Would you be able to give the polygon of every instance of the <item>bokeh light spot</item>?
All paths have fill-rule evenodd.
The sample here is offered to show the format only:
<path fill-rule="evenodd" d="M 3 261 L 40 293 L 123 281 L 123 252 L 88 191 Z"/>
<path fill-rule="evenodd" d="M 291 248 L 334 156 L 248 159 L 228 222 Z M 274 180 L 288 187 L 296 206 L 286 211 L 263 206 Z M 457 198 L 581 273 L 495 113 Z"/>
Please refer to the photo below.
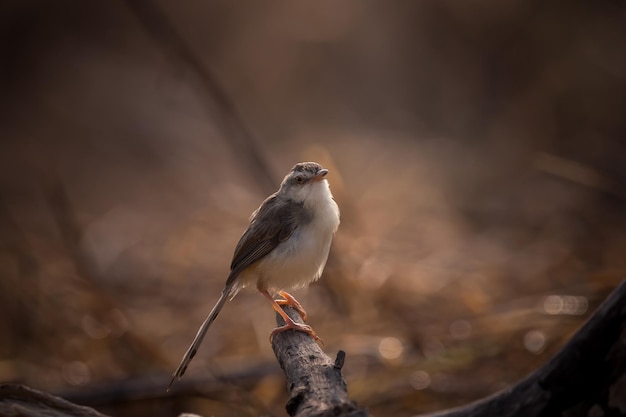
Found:
<path fill-rule="evenodd" d="M 588 302 L 587 297 L 566 295 L 551 295 L 544 298 L 543 308 L 546 313 L 552 315 L 581 315 L 587 312 L 588 306 Z"/>
<path fill-rule="evenodd" d="M 436 337 L 431 335 L 426 335 L 422 343 L 422 350 L 426 358 L 432 358 L 437 356 L 441 354 L 445 349 L 445 347 L 441 341 Z"/>
<path fill-rule="evenodd" d="M 390 275 L 390 268 L 381 261 L 375 258 L 371 258 L 364 261 L 361 266 L 358 274 L 361 284 L 365 287 L 373 290 L 377 289 L 387 281 Z"/>
<path fill-rule="evenodd" d="M 412 373 L 410 377 L 410 386 L 416 390 L 423 390 L 429 387 L 431 383 L 431 378 L 427 371 L 419 370 Z"/>
<path fill-rule="evenodd" d="M 84 385 L 91 380 L 91 374 L 86 364 L 82 362 L 78 361 L 75 361 L 64 364 L 62 368 L 62 374 L 65 381 L 72 385 Z"/>
<path fill-rule="evenodd" d="M 388 360 L 392 360 L 397 359 L 402 355 L 403 351 L 403 346 L 400 340 L 394 337 L 384 337 L 380 342 L 378 348 L 379 353 L 384 359 Z"/>
<path fill-rule="evenodd" d="M 81 324 L 82 328 L 86 335 L 94 339 L 102 339 L 109 335 L 109 330 L 94 318 L 92 315 L 87 314 L 82 317 Z"/>
<path fill-rule="evenodd" d="M 544 301 L 544 311 L 548 314 L 560 314 L 563 306 L 563 302 L 561 297 L 556 295 L 552 295 L 546 297 Z"/>
<path fill-rule="evenodd" d="M 529 330 L 524 336 L 523 342 L 525 347 L 529 352 L 537 354 L 541 352 L 545 348 L 546 342 L 546 338 L 543 332 L 536 330 Z"/>

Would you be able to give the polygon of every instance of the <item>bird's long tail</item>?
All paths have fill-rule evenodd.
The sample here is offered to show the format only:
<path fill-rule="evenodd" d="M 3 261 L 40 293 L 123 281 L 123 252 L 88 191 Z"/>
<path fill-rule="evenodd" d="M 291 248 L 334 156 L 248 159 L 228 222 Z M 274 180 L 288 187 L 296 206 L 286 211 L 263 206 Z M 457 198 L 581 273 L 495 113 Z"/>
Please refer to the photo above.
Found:
<path fill-rule="evenodd" d="M 219 299 L 209 314 L 200 327 L 194 339 L 173 375 L 167 390 L 169 391 L 175 381 L 181 379 L 185 372 L 189 364 L 197 352 L 198 349 L 201 344 L 208 329 L 218 315 L 227 300 L 232 297 L 232 285 L 227 285 L 223 291 Z"/>

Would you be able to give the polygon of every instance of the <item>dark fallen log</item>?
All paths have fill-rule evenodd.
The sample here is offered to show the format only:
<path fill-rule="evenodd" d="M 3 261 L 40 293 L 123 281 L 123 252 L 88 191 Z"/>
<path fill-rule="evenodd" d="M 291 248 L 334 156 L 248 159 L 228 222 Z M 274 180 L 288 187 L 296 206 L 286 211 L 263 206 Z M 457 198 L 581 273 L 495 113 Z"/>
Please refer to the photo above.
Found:
<path fill-rule="evenodd" d="M 493 396 L 453 410 L 423 415 L 419 417 L 478 417 L 497 416 L 501 417 L 596 416 L 626 416 L 626 279 L 610 295 L 586 323 L 558 353 L 542 367 L 515 385 Z"/>
<path fill-rule="evenodd" d="M 48 393 L 32 389 L 24 386 L 11 384 L 0 385 L 0 416 L 7 417 L 38 417 L 42 416 L 53 417 L 107 417 L 88 407 L 80 406 Z"/>

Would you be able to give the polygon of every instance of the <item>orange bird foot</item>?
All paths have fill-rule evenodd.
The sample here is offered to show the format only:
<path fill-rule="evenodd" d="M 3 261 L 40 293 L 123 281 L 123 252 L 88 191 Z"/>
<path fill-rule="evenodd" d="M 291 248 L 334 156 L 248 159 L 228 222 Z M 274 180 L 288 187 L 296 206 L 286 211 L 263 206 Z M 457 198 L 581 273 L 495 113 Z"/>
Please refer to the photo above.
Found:
<path fill-rule="evenodd" d="M 267 290 L 263 289 L 258 289 L 270 302 L 274 310 L 282 317 L 286 324 L 273 330 L 270 335 L 270 343 L 275 334 L 277 334 L 289 330 L 293 330 L 303 332 L 308 334 L 315 340 L 323 345 L 323 341 L 313 330 L 310 326 L 294 322 L 281 307 L 281 305 L 289 305 L 296 309 L 304 321 L 306 318 L 306 313 L 298 301 L 291 295 L 283 291 L 279 292 L 280 295 L 286 299 L 284 300 L 274 300 Z"/>
<path fill-rule="evenodd" d="M 278 327 L 271 332 L 270 337 L 270 343 L 273 337 L 277 334 L 289 330 L 293 330 L 303 332 L 308 334 L 314 339 L 319 342 L 323 345 L 323 341 L 314 331 L 309 325 L 296 323 L 289 317 L 286 315 L 282 318 L 285 319 L 286 323 L 285 325 Z"/>
<path fill-rule="evenodd" d="M 307 319 L 307 314 L 301 305 L 293 296 L 288 293 L 280 290 L 278 294 L 284 298 L 284 300 L 275 300 L 278 305 L 283 306 L 287 305 L 292 307 L 297 310 L 299 314 L 306 323 Z"/>

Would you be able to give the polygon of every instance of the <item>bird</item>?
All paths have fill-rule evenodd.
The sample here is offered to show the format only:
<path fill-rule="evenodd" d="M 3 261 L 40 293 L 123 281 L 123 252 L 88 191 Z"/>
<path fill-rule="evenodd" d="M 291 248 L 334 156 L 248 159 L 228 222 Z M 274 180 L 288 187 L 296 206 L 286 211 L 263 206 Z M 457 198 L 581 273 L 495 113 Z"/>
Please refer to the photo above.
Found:
<path fill-rule="evenodd" d="M 332 194 L 326 177 L 329 171 L 316 162 L 301 162 L 294 165 L 282 181 L 278 190 L 266 198 L 251 215 L 249 225 L 236 245 L 225 286 L 218 300 L 200 327 L 194 339 L 174 373 L 168 388 L 168 392 L 176 380 L 181 379 L 191 361 L 196 354 L 208 329 L 217 317 L 227 300 L 232 300 L 241 289 L 253 285 L 271 304 L 273 309 L 283 318 L 285 325 L 275 328 L 270 335 L 270 340 L 278 333 L 291 329 L 307 333 L 318 341 L 322 341 L 309 325 L 294 322 L 280 306 L 289 305 L 295 308 L 306 322 L 306 313 L 299 302 L 285 290 L 304 287 L 320 278 L 326 264 L 332 240 L 340 224 L 340 212 Z M 283 298 L 275 300 L 272 292 Z"/>

